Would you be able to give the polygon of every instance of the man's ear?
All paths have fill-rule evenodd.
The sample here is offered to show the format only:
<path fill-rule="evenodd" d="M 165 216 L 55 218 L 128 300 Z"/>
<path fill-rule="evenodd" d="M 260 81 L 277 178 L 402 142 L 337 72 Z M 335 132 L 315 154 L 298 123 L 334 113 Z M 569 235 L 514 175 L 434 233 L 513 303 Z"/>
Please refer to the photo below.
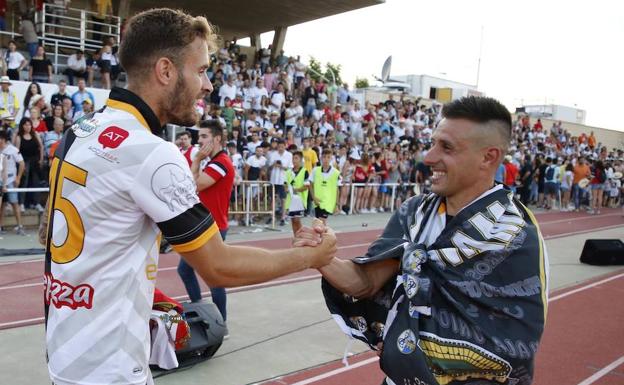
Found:
<path fill-rule="evenodd" d="M 503 150 L 498 147 L 488 147 L 484 149 L 482 164 L 485 168 L 497 168 L 502 161 L 504 154 Z"/>
<path fill-rule="evenodd" d="M 178 71 L 174 63 L 170 59 L 165 57 L 160 57 L 156 62 L 154 66 L 154 70 L 156 79 L 159 83 L 163 85 L 167 85 L 171 84 L 177 80 Z"/>

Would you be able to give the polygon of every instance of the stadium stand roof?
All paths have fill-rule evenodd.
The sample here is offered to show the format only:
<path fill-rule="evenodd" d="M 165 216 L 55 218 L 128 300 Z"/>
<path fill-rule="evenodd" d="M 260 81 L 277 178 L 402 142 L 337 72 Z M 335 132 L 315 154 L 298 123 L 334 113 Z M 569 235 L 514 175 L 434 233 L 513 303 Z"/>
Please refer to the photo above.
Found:
<path fill-rule="evenodd" d="M 386 0 L 316 0 L 312 1 L 290 0 L 248 0 L 238 1 L 216 0 L 203 1 L 189 0 L 176 0 L 175 7 L 185 10 L 193 14 L 206 16 L 209 21 L 219 27 L 219 33 L 224 39 L 228 40 L 234 37 L 243 38 L 310 21 L 382 3 Z M 131 0 L 130 5 L 131 14 L 147 9 L 157 7 L 172 7 L 171 1 L 153 0 Z"/>

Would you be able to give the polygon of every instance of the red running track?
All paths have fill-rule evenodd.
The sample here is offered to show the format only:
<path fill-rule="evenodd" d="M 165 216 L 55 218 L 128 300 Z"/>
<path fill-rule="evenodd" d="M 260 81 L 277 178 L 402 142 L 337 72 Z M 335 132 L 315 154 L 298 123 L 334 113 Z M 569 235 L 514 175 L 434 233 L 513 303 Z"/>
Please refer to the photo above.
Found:
<path fill-rule="evenodd" d="M 551 293 L 547 325 L 536 360 L 535 385 L 588 385 L 592 384 L 609 385 L 624 385 L 624 293 L 624 269 L 605 277 L 600 277 L 563 291 Z M 344 367 L 340 361 L 333 362 L 283 377 L 263 382 L 262 385 L 343 385 L 347 384 L 370 385 L 379 385 L 384 377 L 380 369 L 375 355 L 369 352 L 350 358 L 350 367 Z"/>
<path fill-rule="evenodd" d="M 23 326 L 43 322 L 42 285 L 43 260 L 38 260 L 4 263 L 0 263 L 0 329 Z M 546 239 L 611 228 L 624 225 L 620 210 L 604 210 L 602 215 L 592 216 L 582 213 L 569 213 L 551 212 L 536 214 L 543 234 Z M 176 268 L 179 258 L 176 253 L 160 255 L 157 286 L 167 294 L 178 299 L 186 299 L 186 291 L 177 275 Z M 381 233 L 380 229 L 338 233 L 339 249 L 338 256 L 342 258 L 351 258 L 365 253 L 368 245 Z M 228 290 L 230 292 L 249 290 L 270 286 L 293 283 L 320 277 L 316 270 L 308 270 L 267 283 Z M 289 247 L 291 238 L 286 238 L 236 243 L 272 249 Z M 202 284 L 202 290 L 209 296 L 208 288 Z"/>

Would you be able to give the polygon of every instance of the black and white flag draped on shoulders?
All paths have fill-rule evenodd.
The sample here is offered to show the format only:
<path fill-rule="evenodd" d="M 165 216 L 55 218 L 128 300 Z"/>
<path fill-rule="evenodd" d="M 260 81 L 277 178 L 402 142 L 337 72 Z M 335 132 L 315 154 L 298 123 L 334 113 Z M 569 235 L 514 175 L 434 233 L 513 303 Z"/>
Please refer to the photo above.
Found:
<path fill-rule="evenodd" d="M 524 385 L 532 382 L 535 356 L 544 327 L 547 308 L 547 255 L 537 223 L 532 214 L 501 185 L 497 185 L 465 207 L 446 224 L 445 200 L 434 194 L 411 198 L 392 216 L 381 237 L 371 244 L 365 256 L 354 258 L 353 263 L 364 264 L 390 258 L 401 259 L 400 273 L 387 282 L 382 289 L 371 298 L 358 300 L 342 293 L 323 280 L 322 287 L 327 305 L 335 320 L 346 334 L 365 342 L 374 350 L 379 342 L 384 342 L 380 362 L 381 368 L 388 377 L 387 383 L 400 385 L 495 384 Z"/>

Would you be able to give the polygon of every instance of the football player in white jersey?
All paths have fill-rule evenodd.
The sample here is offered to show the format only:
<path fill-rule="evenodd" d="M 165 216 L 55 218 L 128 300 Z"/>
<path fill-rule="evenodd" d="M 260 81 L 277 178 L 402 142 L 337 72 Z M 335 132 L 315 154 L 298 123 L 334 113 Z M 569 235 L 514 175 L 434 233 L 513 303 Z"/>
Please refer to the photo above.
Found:
<path fill-rule="evenodd" d="M 330 230 L 309 241 L 308 247 L 284 250 L 268 250 L 224 244 L 211 215 L 200 203 L 188 164 L 174 144 L 162 140 L 158 135 L 165 124 L 170 123 L 188 127 L 196 124 L 195 101 L 213 90 L 206 73 L 211 52 L 215 51 L 215 36 L 207 19 L 168 9 L 153 9 L 135 15 L 129 22 L 119 52 L 119 58 L 128 75 L 128 89 L 113 88 L 104 108 L 83 117 L 66 134 L 56 150 L 50 173 L 49 221 L 46 250 L 45 288 L 46 342 L 49 373 L 55 385 L 106 384 L 153 384 L 148 365 L 150 339 L 148 326 L 158 262 L 160 233 L 211 287 L 228 287 L 258 283 L 308 268 L 318 268 L 330 262 L 337 251 L 335 234 Z"/>

